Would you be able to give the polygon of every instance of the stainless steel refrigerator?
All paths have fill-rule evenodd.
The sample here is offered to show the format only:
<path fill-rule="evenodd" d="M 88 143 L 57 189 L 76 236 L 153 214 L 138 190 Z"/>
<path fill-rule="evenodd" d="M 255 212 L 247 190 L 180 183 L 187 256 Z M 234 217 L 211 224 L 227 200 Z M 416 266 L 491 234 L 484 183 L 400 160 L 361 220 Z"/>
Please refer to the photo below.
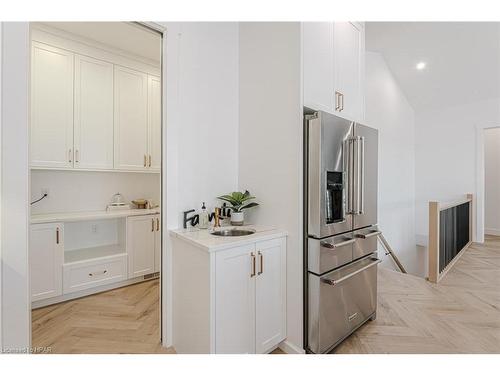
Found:
<path fill-rule="evenodd" d="M 377 290 L 377 237 L 380 233 L 377 226 L 378 148 L 378 130 L 350 121 L 328 113 L 304 108 L 304 164 L 305 168 L 304 195 L 304 228 L 305 232 L 304 241 L 304 337 L 306 351 L 314 353 L 329 352 L 361 325 L 376 316 Z"/>

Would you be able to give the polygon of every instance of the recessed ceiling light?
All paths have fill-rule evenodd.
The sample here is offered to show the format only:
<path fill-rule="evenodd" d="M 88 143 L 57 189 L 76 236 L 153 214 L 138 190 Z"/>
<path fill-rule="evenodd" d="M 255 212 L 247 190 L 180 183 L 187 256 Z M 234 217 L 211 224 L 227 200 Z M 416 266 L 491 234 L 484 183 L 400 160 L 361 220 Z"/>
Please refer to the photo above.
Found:
<path fill-rule="evenodd" d="M 425 69 L 426 65 L 426 63 L 424 62 L 420 62 L 416 64 L 416 68 L 417 70 L 421 70 Z"/>

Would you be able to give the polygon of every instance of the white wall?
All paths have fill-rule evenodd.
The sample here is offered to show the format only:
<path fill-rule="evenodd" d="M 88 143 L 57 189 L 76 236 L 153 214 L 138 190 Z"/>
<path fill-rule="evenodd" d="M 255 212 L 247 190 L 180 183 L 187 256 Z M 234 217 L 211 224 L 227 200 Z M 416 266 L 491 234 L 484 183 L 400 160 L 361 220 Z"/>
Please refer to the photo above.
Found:
<path fill-rule="evenodd" d="M 366 124 L 379 130 L 379 150 L 378 223 L 387 240 L 409 273 L 423 276 L 422 261 L 417 257 L 418 253 L 415 241 L 415 149 L 414 145 L 415 133 L 415 116 L 413 110 L 392 74 L 388 68 L 384 59 L 379 53 L 366 52 Z M 384 257 L 383 265 L 394 269 L 394 262 L 388 257 Z M 384 251 L 379 251 L 379 255 L 383 257 Z"/>
<path fill-rule="evenodd" d="M 236 190 L 238 185 L 238 23 L 208 23 L 198 22 L 177 24 L 180 35 L 178 51 L 178 88 L 174 118 L 168 123 L 168 127 L 175 127 L 174 137 L 167 138 L 168 146 L 175 142 L 177 169 L 177 175 L 174 180 L 178 187 L 176 209 L 181 226 L 182 211 L 193 208 L 200 209 L 203 200 L 210 208 L 219 203 L 215 198 L 219 195 Z M 172 109 L 167 101 L 167 112 Z"/>
<path fill-rule="evenodd" d="M 28 249 L 27 243 L 28 233 L 28 88 L 29 56 L 28 42 L 29 38 L 28 23 L 8 22 L 2 24 L 2 114 L 1 165 L 0 169 L 2 186 L 1 191 L 1 251 L 2 285 L 0 306 L 2 310 L 2 343 L 5 349 L 25 350 L 29 347 L 31 331 L 31 323 L 29 299 Z"/>
<path fill-rule="evenodd" d="M 249 189 L 261 205 L 249 212 L 248 221 L 264 224 L 276 225 L 287 230 L 289 234 L 287 241 L 287 343 L 294 346 L 296 350 L 302 350 L 302 236 L 302 213 L 301 209 L 302 195 L 302 126 L 300 34 L 300 23 L 240 23 L 240 77 L 239 189 Z"/>
<path fill-rule="evenodd" d="M 476 128 L 483 127 L 492 127 L 500 125 L 500 98 L 478 102 L 470 103 L 465 106 L 448 107 L 430 111 L 419 111 L 416 116 L 416 230 L 419 241 L 426 245 L 428 230 L 428 201 L 448 201 L 463 198 L 465 194 L 472 193 L 477 195 L 476 186 L 477 171 L 476 160 L 477 155 Z M 478 205 L 477 233 L 482 225 L 482 220 Z"/>
<path fill-rule="evenodd" d="M 485 181 L 484 185 L 485 191 L 485 224 L 485 233 L 488 234 L 500 236 L 500 128 L 484 129 L 485 173 Z"/>
<path fill-rule="evenodd" d="M 31 214 L 75 211 L 105 210 L 115 193 L 121 193 L 127 202 L 140 198 L 152 199 L 159 204 L 160 192 L 160 174 L 136 173 L 122 173 L 70 171 L 31 170 L 31 202 L 42 196 L 41 190 L 45 188 L 49 189 L 49 196 L 41 201 L 31 206 Z"/>
<path fill-rule="evenodd" d="M 164 101 L 164 117 L 167 123 L 163 133 L 163 175 L 166 179 L 162 200 L 163 224 L 163 233 L 167 233 L 167 229 L 182 227 L 182 211 L 193 208 L 201 208 L 201 201 L 206 201 L 209 207 L 217 203 L 215 197 L 223 193 L 236 190 L 238 186 L 238 70 L 238 24 L 225 22 L 193 23 L 157 22 L 166 28 L 165 48 L 167 53 L 163 56 L 163 66 L 166 82 L 163 88 Z M 171 244 L 169 236 L 165 235 L 163 239 L 163 275 L 162 279 L 163 323 L 164 344 L 168 345 L 172 342 L 171 307 Z"/>

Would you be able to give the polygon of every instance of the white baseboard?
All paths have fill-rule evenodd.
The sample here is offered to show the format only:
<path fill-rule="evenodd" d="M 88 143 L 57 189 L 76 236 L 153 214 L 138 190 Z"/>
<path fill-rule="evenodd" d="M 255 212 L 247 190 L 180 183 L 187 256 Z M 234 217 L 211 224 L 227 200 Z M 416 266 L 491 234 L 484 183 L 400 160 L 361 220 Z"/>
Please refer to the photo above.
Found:
<path fill-rule="evenodd" d="M 42 300 L 31 302 L 31 308 L 35 309 L 75 299 L 110 290 L 115 289 L 150 280 L 157 279 L 157 277 L 146 279 L 142 276 L 135 278 L 117 282 L 112 284 L 104 285 L 75 292 L 68 294 L 64 294 L 60 296 L 48 298 Z"/>
<path fill-rule="evenodd" d="M 485 234 L 489 235 L 500 236 L 500 229 L 489 228 L 485 228 L 484 231 Z"/>
<path fill-rule="evenodd" d="M 301 348 L 287 340 L 281 342 L 278 347 L 284 352 L 288 354 L 305 354 L 305 353 L 304 349 Z"/>

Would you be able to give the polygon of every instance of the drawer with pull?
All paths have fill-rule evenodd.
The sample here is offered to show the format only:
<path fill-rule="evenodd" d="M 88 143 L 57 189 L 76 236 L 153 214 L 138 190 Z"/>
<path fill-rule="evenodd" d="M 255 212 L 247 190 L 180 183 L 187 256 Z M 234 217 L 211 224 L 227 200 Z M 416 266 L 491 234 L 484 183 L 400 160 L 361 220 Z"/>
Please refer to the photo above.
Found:
<path fill-rule="evenodd" d="M 350 233 L 324 238 L 322 240 L 310 238 L 308 240 L 308 270 L 316 274 L 321 274 L 346 264 L 353 260 L 353 248 L 355 240 Z"/>
<path fill-rule="evenodd" d="M 357 259 L 377 251 L 377 243 L 378 237 L 381 233 L 376 226 L 372 226 L 354 232 L 354 237 L 356 241 L 354 245 L 353 252 L 353 259 Z"/>
<path fill-rule="evenodd" d="M 127 254 L 123 253 L 106 257 L 85 261 L 63 264 L 63 293 L 70 293 L 86 289 L 122 281 L 127 279 Z"/>

